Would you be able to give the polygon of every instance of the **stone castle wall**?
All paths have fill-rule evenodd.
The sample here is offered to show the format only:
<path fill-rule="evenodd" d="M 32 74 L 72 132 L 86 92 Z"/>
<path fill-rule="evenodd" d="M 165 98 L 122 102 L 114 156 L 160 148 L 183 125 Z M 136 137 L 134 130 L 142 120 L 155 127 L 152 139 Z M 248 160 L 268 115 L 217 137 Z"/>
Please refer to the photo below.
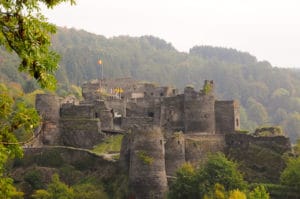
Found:
<path fill-rule="evenodd" d="M 78 105 L 68 104 L 63 104 L 60 110 L 60 117 L 67 118 L 85 118 L 83 119 L 95 118 L 95 109 L 93 105 L 89 104 L 82 104 Z"/>
<path fill-rule="evenodd" d="M 216 128 L 216 133 L 221 134 L 228 133 L 232 133 L 240 129 L 240 124 L 239 107 L 237 102 L 235 101 L 216 101 L 215 104 L 215 108 Z"/>
<path fill-rule="evenodd" d="M 165 156 L 166 172 L 168 176 L 175 176 L 176 171 L 186 162 L 185 155 L 185 141 L 184 134 L 181 132 L 176 132 L 166 138 L 165 147 Z"/>
<path fill-rule="evenodd" d="M 126 118 L 122 118 L 122 123 L 121 128 L 125 130 L 128 130 L 136 127 L 137 126 L 144 126 L 149 127 L 153 126 L 154 122 L 153 118 L 151 117 L 130 117 Z"/>
<path fill-rule="evenodd" d="M 113 109 L 108 107 L 108 106 L 104 100 L 96 100 L 93 105 L 95 110 L 95 118 L 99 118 L 101 123 L 101 128 L 106 129 L 113 129 L 113 114 Z"/>
<path fill-rule="evenodd" d="M 167 97 L 169 97 L 174 96 L 178 94 L 178 90 L 170 87 L 165 86 L 163 87 L 157 87 L 155 90 L 154 96 L 158 98 Z"/>
<path fill-rule="evenodd" d="M 208 133 L 208 134 L 199 133 L 195 133 L 193 134 L 185 134 L 185 157 L 186 161 L 190 162 L 195 165 L 198 166 L 201 162 L 206 160 L 208 154 L 216 153 L 217 152 L 224 151 L 225 146 L 225 142 L 224 135 L 216 134 L 212 134 Z"/>
<path fill-rule="evenodd" d="M 101 127 L 103 129 L 113 129 L 114 127 L 113 120 L 113 116 L 111 111 L 109 110 L 104 110 L 100 112 L 100 115 L 99 119 L 100 117 Z"/>
<path fill-rule="evenodd" d="M 124 117 L 126 117 L 126 101 L 124 100 L 114 99 L 110 99 L 112 100 L 109 100 L 105 102 L 106 104 L 109 109 L 113 109 L 113 111 L 123 116 Z"/>
<path fill-rule="evenodd" d="M 135 99 L 137 100 L 127 102 L 126 107 L 126 117 L 154 117 L 155 107 L 155 102 L 153 99 L 149 99 L 139 98 L 140 99 Z"/>
<path fill-rule="evenodd" d="M 194 91 L 194 89 L 190 87 L 186 87 L 184 91 L 184 112 L 185 133 L 192 132 L 206 132 L 214 134 L 215 132 L 215 116 L 214 101 L 215 103 L 214 95 L 209 93 L 208 94 L 204 94 L 200 93 Z"/>
<path fill-rule="evenodd" d="M 127 103 L 126 108 L 126 117 L 142 117 L 147 116 L 148 112 L 148 109 L 150 106 L 149 102 L 143 101 L 145 102 L 134 103 L 136 102 L 131 102 Z"/>
<path fill-rule="evenodd" d="M 161 124 L 160 122 L 161 127 L 168 131 L 184 131 L 184 111 L 183 113 L 184 107 L 184 96 L 182 95 L 172 97 L 164 98 L 162 102 L 161 109 Z"/>
<path fill-rule="evenodd" d="M 153 107 L 154 106 L 152 110 L 153 110 L 153 118 L 154 122 L 153 122 L 155 126 L 161 126 L 161 114 L 162 100 L 164 99 L 160 98 L 156 98 L 155 100 L 154 98 L 153 105 L 154 103 Z"/>
<path fill-rule="evenodd" d="M 230 134 L 225 137 L 226 139 L 226 145 L 230 147 L 231 148 L 241 148 L 246 149 L 253 144 L 257 144 L 255 145 L 266 147 L 279 153 L 282 154 L 291 149 L 291 145 L 290 141 L 288 137 L 280 136 L 269 137 L 267 136 L 253 136 L 248 134 L 238 133 L 233 133 L 235 134 Z"/>
<path fill-rule="evenodd" d="M 101 125 L 99 119 L 83 119 L 85 118 L 77 119 L 73 119 L 61 118 L 60 121 L 61 137 L 61 141 L 63 145 L 81 148 L 92 148 L 95 144 L 99 143 L 104 139 L 105 135 L 101 133 Z"/>
<path fill-rule="evenodd" d="M 113 117 L 111 112 L 105 105 L 104 101 L 95 101 L 94 104 L 82 104 L 76 105 L 72 103 L 68 103 L 61 105 L 58 97 L 54 95 L 43 94 L 41 95 L 37 95 L 36 100 L 36 107 L 43 119 L 39 140 L 41 144 L 35 144 L 35 146 L 50 145 L 63 145 L 82 148 L 90 148 L 103 140 L 104 136 L 101 132 L 101 126 L 106 129 L 113 129 Z M 101 120 L 104 122 L 101 124 Z"/>

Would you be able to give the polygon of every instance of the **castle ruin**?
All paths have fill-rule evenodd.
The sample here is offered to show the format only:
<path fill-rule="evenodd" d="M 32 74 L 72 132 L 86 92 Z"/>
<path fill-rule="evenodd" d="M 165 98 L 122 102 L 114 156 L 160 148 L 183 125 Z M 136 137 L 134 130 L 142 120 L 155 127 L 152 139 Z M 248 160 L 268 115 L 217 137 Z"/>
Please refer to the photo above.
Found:
<path fill-rule="evenodd" d="M 177 89 L 170 87 L 160 87 L 150 83 L 141 83 L 128 78 L 113 80 L 104 80 L 85 83 L 82 87 L 84 101 L 63 103 L 57 96 L 49 95 L 37 95 L 36 102 L 36 107 L 43 119 L 42 133 L 36 145 L 62 145 L 83 148 L 91 148 L 102 141 L 106 136 L 117 133 L 124 133 L 119 163 L 122 169 L 129 174 L 129 184 L 135 198 L 163 198 L 167 190 L 169 180 L 174 176 L 176 171 L 183 163 L 188 162 L 196 165 L 205 160 L 207 154 L 220 151 L 229 153 L 233 150 L 249 149 L 254 143 L 265 148 L 270 141 L 281 150 L 277 152 L 281 154 L 290 150 L 290 140 L 282 135 L 264 138 L 239 133 L 240 127 L 239 106 L 237 101 L 224 101 L 216 100 L 214 93 L 214 82 L 206 80 L 203 87 L 200 91 L 196 91 L 193 87 L 189 86 L 184 89 L 183 93 L 179 93 Z"/>

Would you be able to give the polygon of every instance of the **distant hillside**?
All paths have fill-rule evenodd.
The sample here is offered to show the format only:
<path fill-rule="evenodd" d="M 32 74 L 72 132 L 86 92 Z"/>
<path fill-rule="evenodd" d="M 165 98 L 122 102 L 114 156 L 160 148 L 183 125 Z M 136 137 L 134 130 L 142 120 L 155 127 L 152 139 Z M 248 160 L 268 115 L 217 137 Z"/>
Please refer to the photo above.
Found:
<path fill-rule="evenodd" d="M 80 85 L 85 81 L 99 77 L 99 71 L 98 58 L 104 61 L 104 78 L 131 77 L 141 80 L 152 81 L 165 85 L 172 85 L 182 89 L 189 84 L 193 84 L 198 90 L 205 79 L 211 79 L 215 81 L 217 97 L 224 99 L 238 99 L 241 103 L 242 127 L 251 129 L 258 125 L 266 126 L 273 125 L 282 125 L 294 141 L 300 134 L 300 70 L 275 68 L 266 61 L 261 62 L 248 53 L 230 49 L 207 46 L 196 46 L 190 49 L 189 53 L 178 52 L 171 44 L 161 39 L 152 36 L 134 37 L 124 36 L 107 38 L 80 30 L 60 28 L 58 32 L 53 38 L 53 46 L 62 56 L 60 68 L 57 72 L 57 78 L 59 82 L 59 92 L 63 94 L 62 90 L 68 90 L 71 84 Z M 32 81 L 19 74 L 16 68 L 18 59 L 0 49 L 0 81 L 16 81 L 22 84 L 26 91 L 31 91 L 37 87 Z"/>

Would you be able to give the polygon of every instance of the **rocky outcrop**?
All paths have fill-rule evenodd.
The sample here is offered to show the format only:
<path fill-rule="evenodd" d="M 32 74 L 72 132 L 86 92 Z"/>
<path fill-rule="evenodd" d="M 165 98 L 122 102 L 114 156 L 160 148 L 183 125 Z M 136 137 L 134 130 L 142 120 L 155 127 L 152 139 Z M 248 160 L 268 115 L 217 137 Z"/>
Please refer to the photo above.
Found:
<path fill-rule="evenodd" d="M 61 180 L 69 185 L 71 185 L 82 182 L 83 179 L 88 179 L 92 178 L 101 181 L 106 181 L 113 178 L 116 178 L 118 174 L 118 165 L 116 161 L 111 159 L 108 159 L 104 156 L 100 156 L 90 152 L 90 151 L 83 149 L 78 149 L 69 147 L 47 146 L 48 147 L 36 148 L 26 148 L 24 151 L 24 157 L 21 159 L 17 159 L 12 163 L 10 175 L 14 180 L 17 187 L 25 193 L 25 198 L 31 198 L 30 196 L 35 189 L 45 189 L 50 182 L 53 174 L 58 173 Z"/>

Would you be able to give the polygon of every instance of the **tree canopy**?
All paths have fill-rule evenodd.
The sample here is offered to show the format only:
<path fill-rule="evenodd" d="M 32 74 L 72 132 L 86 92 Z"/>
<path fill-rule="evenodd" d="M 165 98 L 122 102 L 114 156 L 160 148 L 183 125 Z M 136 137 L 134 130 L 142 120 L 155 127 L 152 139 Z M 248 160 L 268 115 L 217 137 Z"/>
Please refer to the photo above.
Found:
<path fill-rule="evenodd" d="M 243 179 L 243 177 L 237 169 L 237 165 L 233 162 L 228 160 L 223 153 L 217 153 L 209 156 L 207 162 L 202 166 L 198 169 L 194 169 L 190 164 L 186 164 L 181 168 L 177 171 L 176 176 L 177 178 L 170 188 L 169 198 L 173 199 L 194 198 L 203 198 L 207 194 L 214 192 L 215 186 L 216 184 L 220 184 L 225 191 L 231 191 L 237 189 L 242 190 L 246 189 L 246 183 Z"/>
<path fill-rule="evenodd" d="M 288 161 L 287 166 L 281 175 L 281 183 L 284 185 L 286 185 L 293 188 L 298 191 L 298 194 L 300 194 L 300 157 L 295 157 L 297 158 L 290 158 Z"/>
<path fill-rule="evenodd" d="M 67 185 L 60 181 L 59 176 L 58 174 L 54 174 L 52 177 L 52 182 L 47 186 L 47 190 L 41 189 L 36 191 L 32 196 L 36 199 L 73 199 L 74 197 L 74 193 L 73 189 L 68 187 Z"/>
<path fill-rule="evenodd" d="M 16 191 L 16 190 L 13 186 L 13 180 L 6 176 L 5 164 L 8 160 L 13 158 L 22 156 L 22 150 L 20 144 L 16 138 L 16 134 L 25 134 L 32 133 L 34 129 L 39 125 L 39 117 L 35 109 L 27 107 L 23 102 L 18 100 L 15 95 L 15 100 L 6 87 L 2 84 L 0 84 L 0 195 L 6 198 L 21 196 L 22 194 Z"/>
<path fill-rule="evenodd" d="M 41 2 L 49 8 L 51 8 L 63 2 L 70 2 L 74 4 L 74 0 L 0 0 L 0 46 L 10 52 L 14 52 L 18 58 L 19 65 L 18 70 L 26 73 L 35 78 L 42 88 L 54 89 L 56 85 L 55 72 L 58 67 L 59 57 L 57 53 L 50 49 L 51 43 L 51 34 L 55 33 L 56 27 L 46 21 L 46 18 L 41 14 Z M 8 160 L 13 158 L 22 156 L 21 143 L 17 140 L 16 135 L 33 133 L 35 128 L 39 125 L 39 117 L 35 109 L 28 107 L 23 101 L 13 97 L 4 84 L 0 84 L 0 194 L 2 198 L 18 198 L 23 195 L 14 188 L 12 179 L 6 176 L 5 165 Z M 13 66 L 9 65 L 5 70 L 14 71 Z M 3 60 L 0 58 L 1 65 Z"/>
<path fill-rule="evenodd" d="M 9 51 L 15 52 L 21 60 L 19 67 L 19 71 L 24 71 L 36 79 L 42 87 L 54 88 L 56 83 L 54 75 L 56 70 L 58 67 L 59 56 L 55 51 L 50 50 L 51 42 L 50 34 L 54 34 L 56 31 L 55 25 L 49 24 L 40 11 L 41 3 L 45 4 L 48 8 L 52 8 L 60 3 L 69 1 L 73 5 L 75 0 L 0 0 L 0 45 L 2 45 Z"/>
<path fill-rule="evenodd" d="M 209 155 L 207 162 L 203 165 L 196 169 L 189 163 L 184 164 L 181 168 L 179 168 L 176 174 L 176 180 L 171 184 L 170 189 L 168 196 L 169 199 L 192 199 L 196 198 L 211 199 L 247 199 L 245 198 L 254 199 L 270 199 L 269 195 L 263 185 L 256 185 L 252 190 L 248 188 L 247 182 L 243 180 L 243 175 L 238 171 L 237 164 L 227 159 L 224 154 L 220 153 Z"/>

